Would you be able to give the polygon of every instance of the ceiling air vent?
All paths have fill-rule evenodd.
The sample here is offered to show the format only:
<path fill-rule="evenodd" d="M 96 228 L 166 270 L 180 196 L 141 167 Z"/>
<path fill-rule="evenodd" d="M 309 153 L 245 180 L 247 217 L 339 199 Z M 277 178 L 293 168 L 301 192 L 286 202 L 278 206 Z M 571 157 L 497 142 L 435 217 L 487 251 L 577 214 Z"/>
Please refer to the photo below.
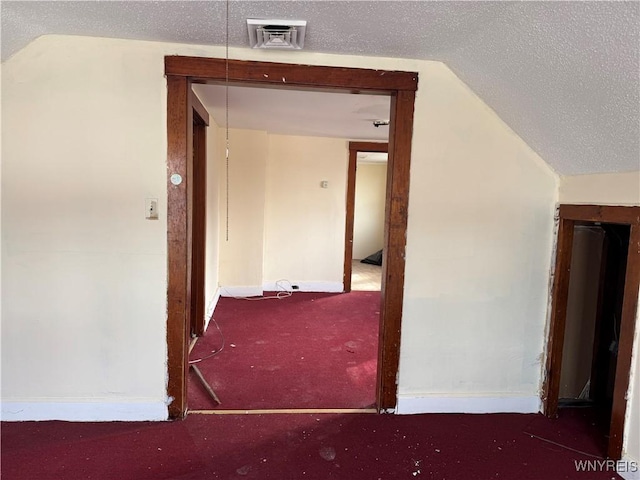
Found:
<path fill-rule="evenodd" d="M 304 40 L 307 21 L 289 20 L 269 20 L 247 19 L 248 30 L 250 42 L 252 48 L 278 49 L 302 49 L 304 45 Z"/>

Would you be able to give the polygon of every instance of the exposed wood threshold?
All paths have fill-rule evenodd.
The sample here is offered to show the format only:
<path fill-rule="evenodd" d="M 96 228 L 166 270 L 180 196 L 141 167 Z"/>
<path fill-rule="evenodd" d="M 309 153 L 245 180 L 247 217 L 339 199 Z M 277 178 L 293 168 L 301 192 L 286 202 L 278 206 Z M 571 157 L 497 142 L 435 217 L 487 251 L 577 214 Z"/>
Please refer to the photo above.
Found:
<path fill-rule="evenodd" d="M 356 408 L 352 409 L 348 408 L 335 408 L 319 409 L 307 408 L 297 409 L 255 409 L 243 410 L 239 409 L 233 410 L 188 410 L 187 414 L 208 415 L 252 415 L 275 414 L 348 414 L 377 413 L 377 409 L 373 408 L 366 408 L 360 409 Z"/>

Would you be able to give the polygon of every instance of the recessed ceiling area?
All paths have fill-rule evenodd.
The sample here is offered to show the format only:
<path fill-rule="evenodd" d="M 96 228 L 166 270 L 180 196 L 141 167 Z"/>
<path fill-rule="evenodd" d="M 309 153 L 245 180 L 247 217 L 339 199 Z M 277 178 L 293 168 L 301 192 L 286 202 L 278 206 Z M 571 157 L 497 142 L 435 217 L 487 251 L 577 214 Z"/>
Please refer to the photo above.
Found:
<path fill-rule="evenodd" d="M 387 141 L 389 132 L 389 126 L 373 127 L 373 119 L 389 119 L 390 97 L 378 95 L 335 93 L 252 87 L 228 86 L 229 115 L 229 127 L 245 129 L 266 131 L 273 134 L 330 137 L 352 140 Z M 226 127 L 226 109 L 227 93 L 225 85 L 194 85 L 193 90 L 205 106 L 219 127 Z"/>
<path fill-rule="evenodd" d="M 304 50 L 300 51 L 300 63 L 304 63 L 305 55 L 316 52 L 442 61 L 486 103 L 510 128 L 559 173 L 567 175 L 592 173 L 636 171 L 640 168 L 640 2 L 636 1 L 480 1 L 236 1 L 108 1 L 93 2 L 71 1 L 4 1 L 0 3 L 2 58 L 7 58 L 39 36 L 47 34 L 84 35 L 207 45 L 224 45 L 227 11 L 230 47 L 249 48 L 246 18 L 274 18 L 307 20 Z M 264 61 L 274 61 L 273 52 L 265 51 Z M 421 78 L 419 89 L 428 88 L 427 79 Z"/>

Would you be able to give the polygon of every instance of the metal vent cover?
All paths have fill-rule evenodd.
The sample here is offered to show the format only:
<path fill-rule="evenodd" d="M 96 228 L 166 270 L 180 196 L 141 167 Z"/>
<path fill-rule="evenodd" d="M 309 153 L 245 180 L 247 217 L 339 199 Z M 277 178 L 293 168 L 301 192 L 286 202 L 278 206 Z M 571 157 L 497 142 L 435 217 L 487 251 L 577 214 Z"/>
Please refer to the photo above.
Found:
<path fill-rule="evenodd" d="M 247 19 L 247 22 L 250 44 L 252 48 L 276 49 L 302 49 L 304 45 L 305 32 L 307 22 L 303 20 L 275 20 Z"/>

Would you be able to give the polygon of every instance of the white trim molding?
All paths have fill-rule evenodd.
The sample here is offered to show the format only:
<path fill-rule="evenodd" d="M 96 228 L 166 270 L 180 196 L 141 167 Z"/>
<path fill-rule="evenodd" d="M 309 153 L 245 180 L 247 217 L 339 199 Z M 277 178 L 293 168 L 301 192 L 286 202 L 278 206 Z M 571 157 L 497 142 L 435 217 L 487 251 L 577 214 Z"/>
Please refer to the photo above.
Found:
<path fill-rule="evenodd" d="M 204 329 L 207 330 L 210 321 L 212 317 L 218 302 L 221 296 L 221 289 L 218 287 L 215 292 L 214 296 L 208 304 L 205 315 L 205 325 Z"/>
<path fill-rule="evenodd" d="M 263 290 L 271 292 L 274 291 L 281 291 L 283 285 L 287 287 L 297 286 L 298 288 L 292 291 L 324 293 L 340 293 L 344 291 L 344 286 L 342 282 L 312 281 L 303 281 L 299 282 L 295 281 L 287 281 L 281 280 L 277 282 L 265 282 L 263 285 Z"/>
<path fill-rule="evenodd" d="M 2 401 L 0 417 L 2 421 L 37 421 L 54 420 L 77 421 L 162 421 L 168 419 L 168 411 L 166 403 L 161 401 L 153 402 L 134 401 L 128 402 L 54 402 L 50 401 L 32 402 L 6 402 Z"/>
<path fill-rule="evenodd" d="M 261 296 L 263 292 L 262 286 L 222 286 L 219 288 L 220 296 L 225 297 L 248 297 Z"/>
<path fill-rule="evenodd" d="M 416 396 L 399 394 L 398 398 L 396 412 L 398 414 L 443 413 L 538 413 L 540 409 L 540 400 L 538 396 L 510 396 L 496 397 L 474 396 Z"/>
<path fill-rule="evenodd" d="M 285 280 L 280 280 L 276 282 L 266 282 L 261 286 L 221 286 L 218 291 L 220 296 L 225 297 L 249 297 L 262 296 L 265 291 L 270 292 L 274 292 L 283 291 L 287 288 L 292 288 L 293 292 L 337 293 L 344 292 L 344 286 L 342 282 L 312 281 L 307 281 L 301 282 Z"/>

